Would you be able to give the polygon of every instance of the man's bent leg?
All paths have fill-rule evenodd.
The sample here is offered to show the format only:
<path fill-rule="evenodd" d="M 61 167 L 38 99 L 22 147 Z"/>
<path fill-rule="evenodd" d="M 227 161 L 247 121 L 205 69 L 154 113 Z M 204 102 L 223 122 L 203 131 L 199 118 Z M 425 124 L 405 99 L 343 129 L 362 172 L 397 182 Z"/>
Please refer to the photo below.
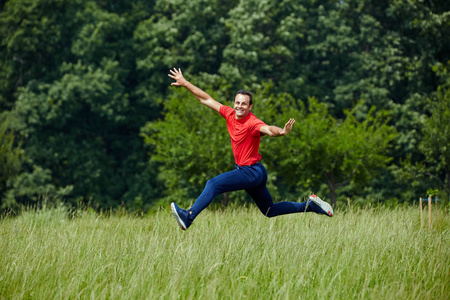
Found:
<path fill-rule="evenodd" d="M 191 214 L 192 221 L 202 211 L 209 206 L 215 197 L 226 192 L 241 190 L 250 187 L 258 185 L 262 180 L 256 176 L 249 176 L 249 172 L 247 169 L 239 167 L 234 170 L 220 174 L 217 176 L 209 180 L 206 185 L 205 188 L 192 207 L 188 210 Z"/>

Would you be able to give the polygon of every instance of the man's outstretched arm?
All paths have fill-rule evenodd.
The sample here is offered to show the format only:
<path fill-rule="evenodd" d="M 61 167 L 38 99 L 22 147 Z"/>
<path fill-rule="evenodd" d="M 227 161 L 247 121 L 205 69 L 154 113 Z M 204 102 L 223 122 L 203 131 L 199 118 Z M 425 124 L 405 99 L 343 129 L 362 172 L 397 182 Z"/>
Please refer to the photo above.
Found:
<path fill-rule="evenodd" d="M 287 135 L 292 129 L 293 125 L 294 125 L 295 121 L 292 117 L 285 125 L 283 129 L 279 127 L 266 125 L 261 127 L 260 129 L 260 133 L 264 135 L 268 135 L 272 137 L 275 137 Z"/>
<path fill-rule="evenodd" d="M 208 94 L 185 79 L 183 76 L 180 67 L 178 70 L 175 68 L 169 72 L 172 73 L 167 75 L 176 81 L 170 85 L 178 86 L 182 86 L 186 88 L 204 105 L 218 112 L 219 112 L 221 104 L 215 100 Z"/>

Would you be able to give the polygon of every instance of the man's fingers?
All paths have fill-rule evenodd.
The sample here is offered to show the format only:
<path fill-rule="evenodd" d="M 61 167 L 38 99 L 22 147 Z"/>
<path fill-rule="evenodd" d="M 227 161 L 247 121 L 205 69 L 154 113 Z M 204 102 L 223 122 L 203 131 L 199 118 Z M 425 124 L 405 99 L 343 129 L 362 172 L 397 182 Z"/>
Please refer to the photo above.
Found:
<path fill-rule="evenodd" d="M 178 79 L 176 78 L 182 78 L 182 76 L 183 76 L 180 68 L 178 68 L 178 70 L 175 68 L 171 69 L 169 69 L 169 70 L 171 74 L 168 74 L 168 76 L 176 80 Z"/>
<path fill-rule="evenodd" d="M 290 132 L 291 131 L 293 126 L 295 122 L 295 119 L 291 118 L 290 118 L 288 122 L 285 124 L 285 128 L 286 134 Z"/>
<path fill-rule="evenodd" d="M 173 82 L 172 81 L 171 86 L 182 86 L 183 76 L 181 70 L 181 68 L 178 68 L 178 70 L 174 67 L 173 69 L 169 69 L 170 74 L 168 74 L 169 77 L 175 80 L 175 82 Z"/>
<path fill-rule="evenodd" d="M 291 118 L 290 119 L 286 124 L 287 125 L 293 125 L 295 123 L 295 119 Z"/>

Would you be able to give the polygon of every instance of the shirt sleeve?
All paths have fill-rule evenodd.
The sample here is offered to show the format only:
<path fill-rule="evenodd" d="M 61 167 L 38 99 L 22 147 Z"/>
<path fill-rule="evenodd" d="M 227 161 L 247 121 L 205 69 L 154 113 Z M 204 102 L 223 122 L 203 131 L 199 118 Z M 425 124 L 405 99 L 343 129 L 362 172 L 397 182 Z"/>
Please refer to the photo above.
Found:
<path fill-rule="evenodd" d="M 219 107 L 219 112 L 226 120 L 230 114 L 231 113 L 234 111 L 232 108 L 225 105 L 223 105 Z"/>
<path fill-rule="evenodd" d="M 264 122 L 258 119 L 257 118 L 254 122 L 253 126 L 252 127 L 251 134 L 254 135 L 259 135 L 260 133 L 260 129 L 261 127 L 267 125 Z"/>

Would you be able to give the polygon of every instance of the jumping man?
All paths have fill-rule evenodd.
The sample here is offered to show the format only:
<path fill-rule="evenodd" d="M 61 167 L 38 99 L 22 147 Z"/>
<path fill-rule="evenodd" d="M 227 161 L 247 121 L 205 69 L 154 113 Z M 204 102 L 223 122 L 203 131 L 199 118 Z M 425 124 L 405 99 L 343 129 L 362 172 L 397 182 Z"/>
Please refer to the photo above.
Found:
<path fill-rule="evenodd" d="M 231 139 L 232 148 L 235 159 L 235 169 L 221 174 L 207 181 L 205 188 L 192 207 L 187 210 L 179 208 L 175 203 L 171 203 L 171 211 L 182 230 L 186 230 L 203 210 L 208 207 L 215 197 L 226 192 L 244 190 L 251 196 L 262 213 L 268 217 L 273 217 L 286 214 L 308 212 L 313 212 L 333 217 L 333 209 L 327 202 L 323 201 L 316 195 L 311 195 L 307 202 L 281 202 L 274 204 L 271 196 L 266 186 L 267 178 L 267 172 L 263 165 L 259 162 L 261 158 L 259 151 L 261 136 L 267 135 L 273 137 L 284 136 L 290 132 L 295 122 L 292 118 L 282 128 L 267 125 L 256 117 L 251 111 L 253 105 L 251 92 L 240 90 L 235 95 L 233 108 L 223 105 L 215 100 L 204 91 L 187 81 L 183 76 L 181 70 L 174 68 L 168 76 L 175 80 L 171 85 L 187 88 L 202 104 L 217 112 L 226 119 L 228 131 Z"/>

